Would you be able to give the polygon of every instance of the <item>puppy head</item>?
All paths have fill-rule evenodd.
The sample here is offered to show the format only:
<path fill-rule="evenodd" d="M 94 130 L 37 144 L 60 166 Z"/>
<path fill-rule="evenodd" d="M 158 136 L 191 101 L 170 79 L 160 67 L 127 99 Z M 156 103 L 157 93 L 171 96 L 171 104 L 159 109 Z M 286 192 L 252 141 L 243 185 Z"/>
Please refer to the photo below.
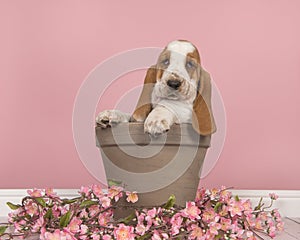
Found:
<path fill-rule="evenodd" d="M 160 55 L 155 66 L 151 66 L 148 70 L 144 82 L 144 86 L 136 108 L 132 116 L 132 121 L 144 121 L 152 109 L 152 104 L 162 99 L 168 99 L 184 101 L 193 105 L 193 110 L 192 123 L 195 130 L 202 135 L 209 135 L 215 132 L 216 128 L 211 108 L 211 82 L 209 73 L 204 70 L 201 66 L 199 53 L 196 47 L 191 42 L 180 40 L 175 40 L 177 41 L 170 42 Z"/>
<path fill-rule="evenodd" d="M 189 102 L 193 102 L 197 94 L 197 88 L 200 75 L 200 57 L 198 51 L 194 45 L 190 42 L 181 40 L 177 40 L 169 43 L 159 56 L 156 66 L 156 83 L 153 90 L 153 94 L 154 98 L 163 99 L 181 100 Z"/>

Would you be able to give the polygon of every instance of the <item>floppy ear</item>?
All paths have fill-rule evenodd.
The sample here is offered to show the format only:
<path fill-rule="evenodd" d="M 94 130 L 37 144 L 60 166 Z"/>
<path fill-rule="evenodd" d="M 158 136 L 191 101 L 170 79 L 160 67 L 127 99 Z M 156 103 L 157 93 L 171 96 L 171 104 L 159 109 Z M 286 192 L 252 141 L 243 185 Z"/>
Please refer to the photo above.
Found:
<path fill-rule="evenodd" d="M 209 135 L 215 132 L 216 131 L 216 127 L 212 111 L 211 104 L 211 81 L 209 73 L 205 71 L 201 66 L 200 68 L 200 79 L 198 93 L 193 105 L 193 111 L 192 122 L 193 128 L 201 135 L 205 135 L 203 136 Z"/>
<path fill-rule="evenodd" d="M 135 110 L 131 118 L 131 121 L 137 121 L 141 122 L 145 120 L 152 109 L 151 98 L 152 92 L 154 85 L 156 82 L 156 66 L 151 66 L 147 71 L 146 77 L 145 77 L 143 89 L 139 99 Z"/>

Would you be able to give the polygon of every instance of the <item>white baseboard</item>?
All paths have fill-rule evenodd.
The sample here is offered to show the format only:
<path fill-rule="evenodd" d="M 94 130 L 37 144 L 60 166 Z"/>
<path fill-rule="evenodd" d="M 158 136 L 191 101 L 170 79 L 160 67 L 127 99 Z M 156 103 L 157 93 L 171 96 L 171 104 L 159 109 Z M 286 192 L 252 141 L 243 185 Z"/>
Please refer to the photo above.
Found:
<path fill-rule="evenodd" d="M 235 195 L 237 195 L 241 198 L 246 199 L 250 199 L 253 204 L 257 204 L 262 196 L 267 206 L 269 202 L 269 193 L 275 192 L 279 196 L 278 200 L 274 202 L 273 208 L 278 208 L 282 216 L 286 217 L 300 217 L 300 190 L 239 190 L 230 190 Z M 26 190 L 22 189 L 0 189 L 0 217 L 6 217 L 10 210 L 7 206 L 5 202 L 19 203 L 24 196 L 28 195 Z M 55 192 L 60 196 L 65 198 L 69 198 L 78 196 L 78 189 L 56 189 Z"/>

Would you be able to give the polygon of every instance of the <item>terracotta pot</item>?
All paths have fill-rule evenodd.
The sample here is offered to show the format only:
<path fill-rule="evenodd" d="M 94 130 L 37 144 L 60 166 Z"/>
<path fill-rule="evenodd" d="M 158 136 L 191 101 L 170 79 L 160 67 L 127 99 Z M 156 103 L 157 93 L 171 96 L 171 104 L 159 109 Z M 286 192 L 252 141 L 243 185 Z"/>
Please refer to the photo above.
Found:
<path fill-rule="evenodd" d="M 168 133 L 155 138 L 144 133 L 143 123 L 121 123 L 111 128 L 103 129 L 96 126 L 97 145 L 100 149 L 109 185 L 118 184 L 130 191 L 137 191 L 139 196 L 139 201 L 134 205 L 147 207 L 163 205 L 173 193 L 176 198 L 176 204 L 184 206 L 187 201 L 194 200 L 200 178 L 200 173 L 206 153 L 207 149 L 210 145 L 210 136 L 200 136 L 195 132 L 190 124 L 173 125 Z M 124 206 L 128 205 L 124 199 L 118 204 Z M 127 214 L 122 209 L 120 215 L 125 216 Z"/>

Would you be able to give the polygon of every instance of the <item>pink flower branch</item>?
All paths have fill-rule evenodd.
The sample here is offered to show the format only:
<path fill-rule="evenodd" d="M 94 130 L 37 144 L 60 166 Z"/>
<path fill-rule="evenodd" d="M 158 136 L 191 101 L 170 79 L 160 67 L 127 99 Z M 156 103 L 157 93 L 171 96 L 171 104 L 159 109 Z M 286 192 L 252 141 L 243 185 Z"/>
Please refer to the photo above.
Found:
<path fill-rule="evenodd" d="M 212 239 L 262 239 L 261 234 L 267 235 L 273 238 L 278 232 L 283 230 L 283 223 L 277 209 L 266 211 L 271 208 L 273 203 L 278 197 L 274 194 L 270 194 L 271 202 L 269 206 L 265 207 L 262 198 L 257 207 L 252 208 L 250 200 L 240 199 L 225 188 L 209 190 L 199 189 L 197 193 L 195 201 L 186 202 L 186 206 L 177 206 L 175 196 L 171 196 L 165 205 L 148 207 L 131 205 L 122 206 L 119 201 L 121 197 L 132 203 L 138 202 L 138 194 L 134 192 L 125 192 L 122 188 L 114 186 L 104 192 L 97 184 L 90 187 L 82 187 L 77 198 L 69 199 L 62 199 L 54 193 L 52 189 L 39 190 L 39 189 L 28 190 L 29 195 L 24 197 L 21 204 L 7 203 L 12 210 L 7 223 L 0 224 L 0 239 L 12 239 L 16 236 L 26 237 L 32 234 L 38 234 L 41 240 L 56 239 L 78 239 L 82 240 L 89 239 L 97 240 L 102 239 L 106 240 L 113 239 L 119 240 L 124 239 L 136 239 L 140 240 L 147 239 L 195 239 L 199 240 Z M 132 209 L 132 214 L 124 219 L 115 219 L 114 210 L 123 208 Z M 11 226 L 16 230 L 13 234 L 8 231 Z"/>

